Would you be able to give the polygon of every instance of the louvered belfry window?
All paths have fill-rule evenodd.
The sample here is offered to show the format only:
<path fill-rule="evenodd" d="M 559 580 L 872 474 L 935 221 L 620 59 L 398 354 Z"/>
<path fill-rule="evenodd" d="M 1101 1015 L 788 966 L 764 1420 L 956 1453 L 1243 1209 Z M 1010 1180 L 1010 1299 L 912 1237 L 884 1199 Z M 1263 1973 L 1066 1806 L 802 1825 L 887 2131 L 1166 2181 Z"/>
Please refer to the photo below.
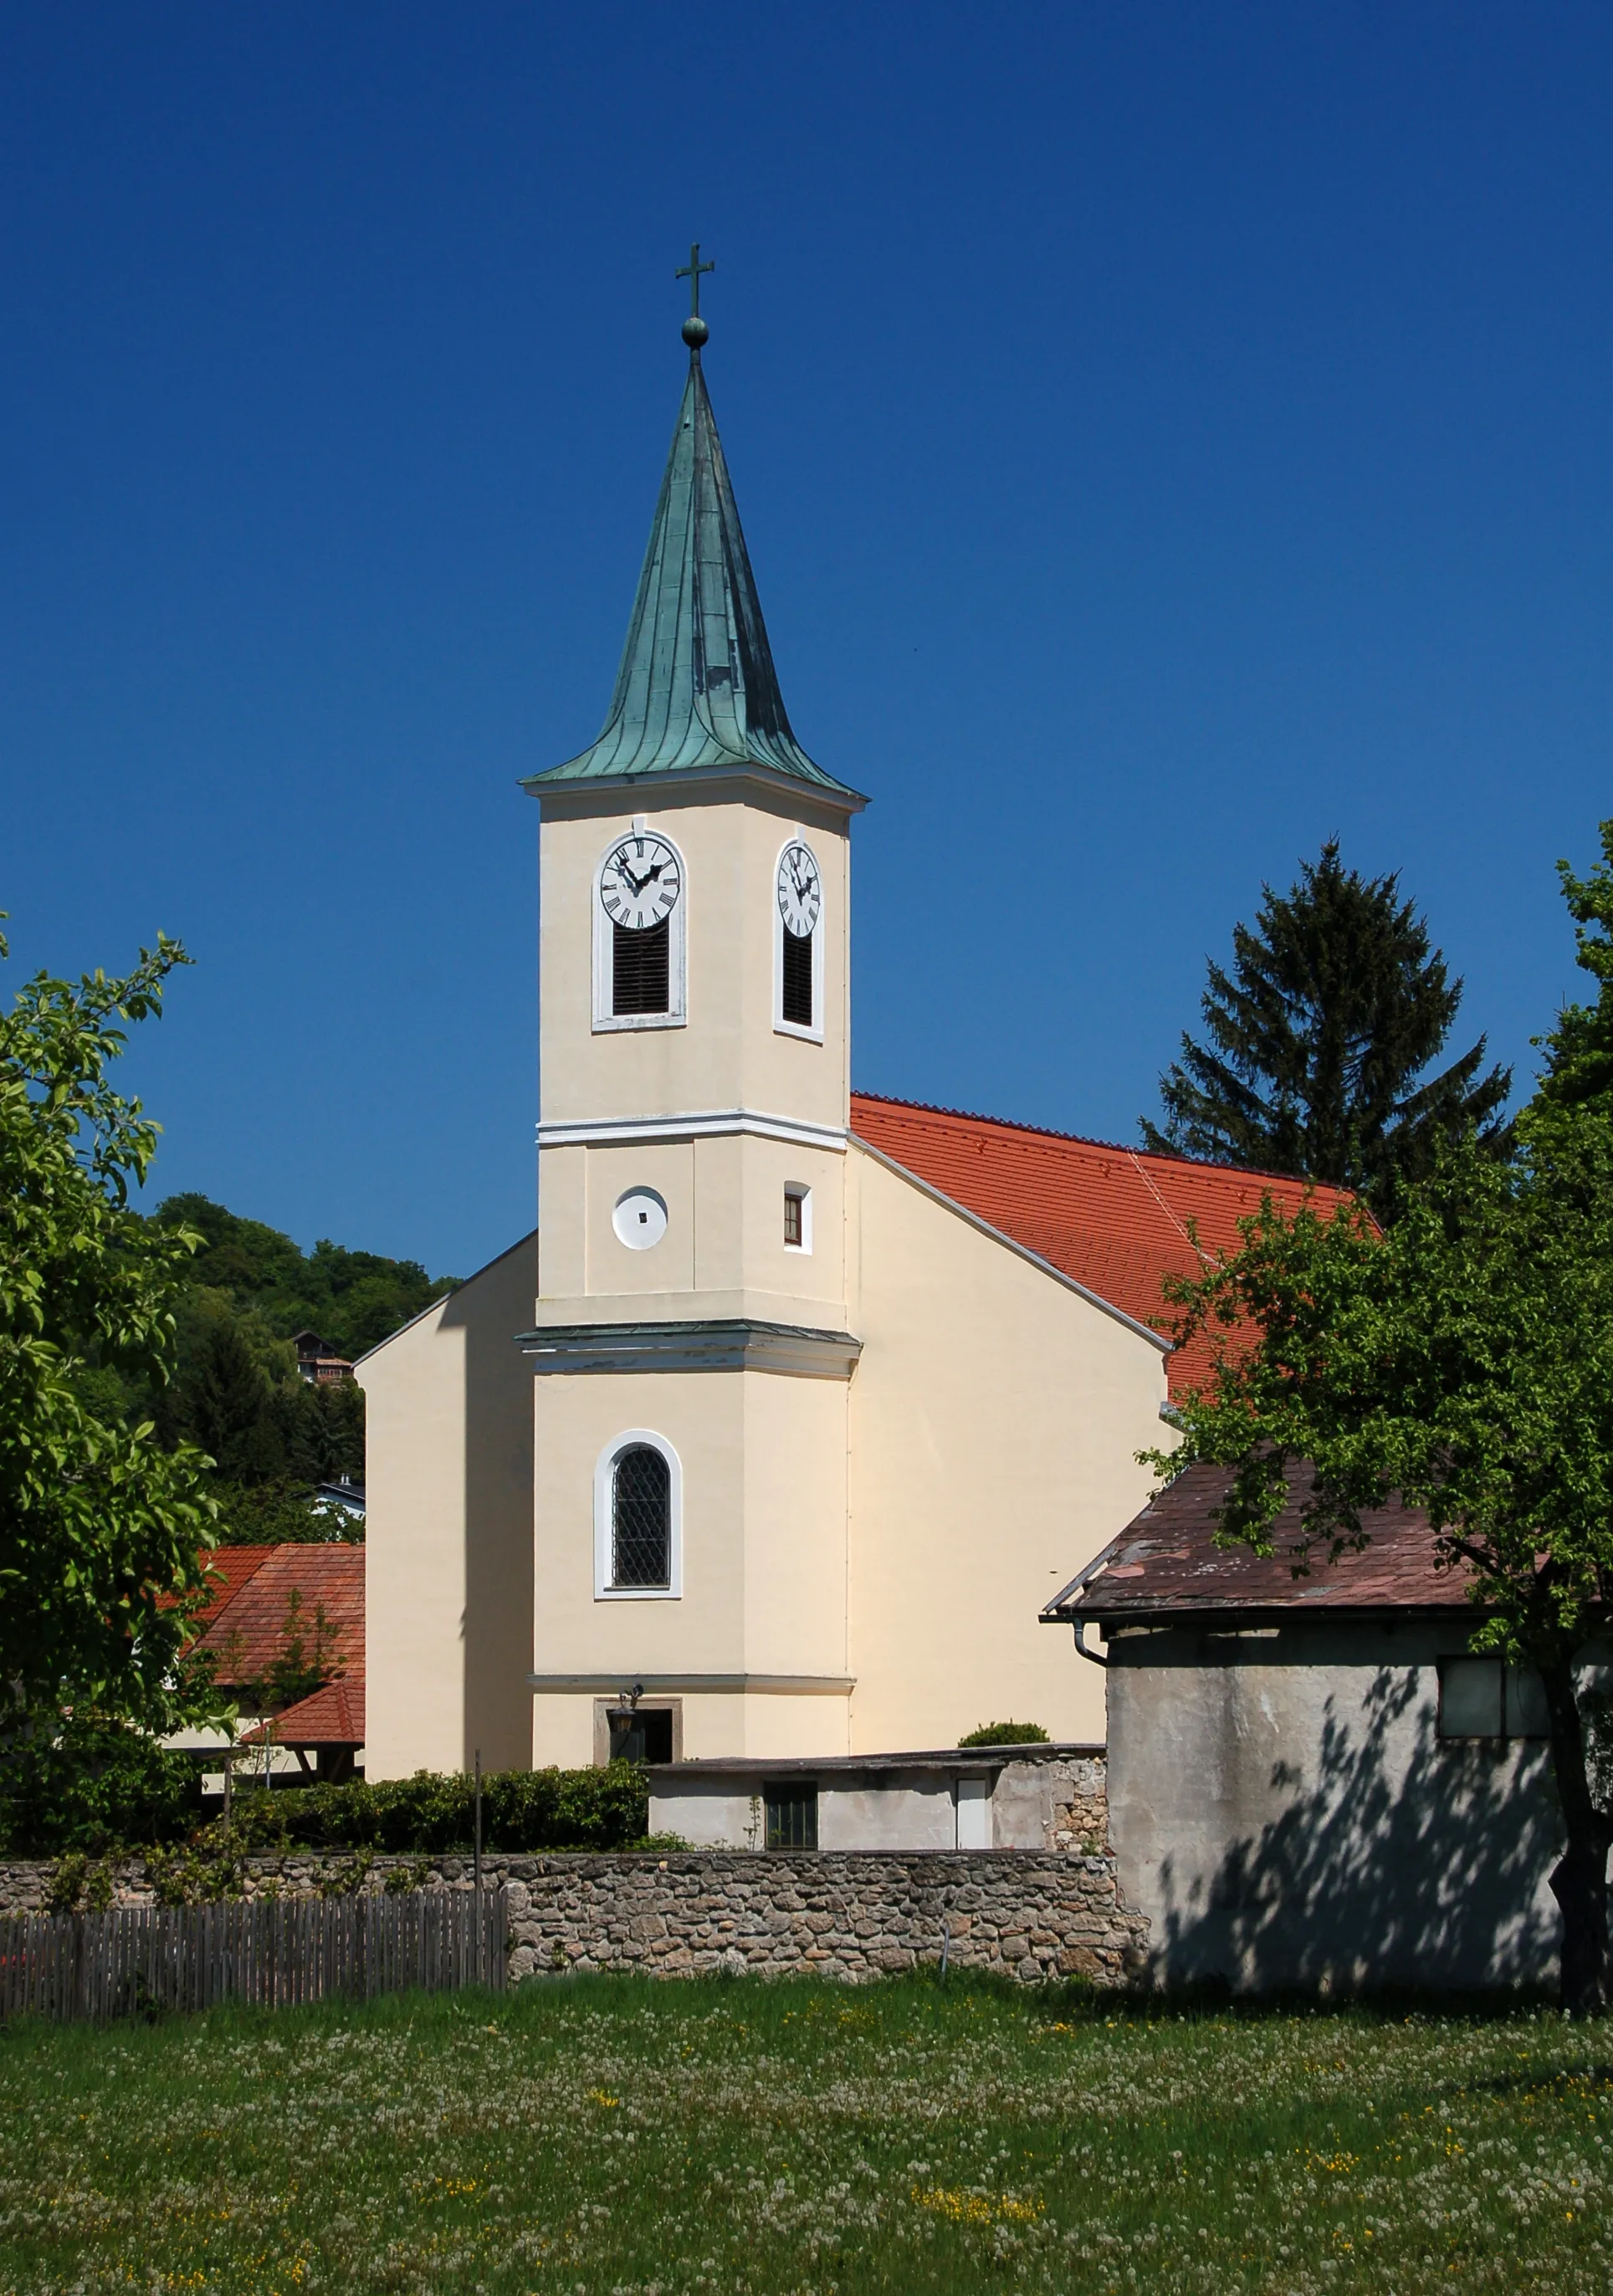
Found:
<path fill-rule="evenodd" d="M 613 1585 L 618 1587 L 664 1587 L 670 1585 L 671 1533 L 671 1480 L 668 1462 L 661 1453 L 644 1444 L 627 1448 L 615 1462 L 613 1482 Z"/>
<path fill-rule="evenodd" d="M 643 930 L 631 930 L 618 922 L 613 924 L 612 1010 L 613 1017 L 665 1014 L 671 1010 L 671 920 L 664 918 Z"/>
<path fill-rule="evenodd" d="M 811 1029 L 814 1024 L 813 1004 L 813 936 L 810 933 L 799 937 L 785 927 L 783 932 L 782 1017 L 786 1023 Z"/>

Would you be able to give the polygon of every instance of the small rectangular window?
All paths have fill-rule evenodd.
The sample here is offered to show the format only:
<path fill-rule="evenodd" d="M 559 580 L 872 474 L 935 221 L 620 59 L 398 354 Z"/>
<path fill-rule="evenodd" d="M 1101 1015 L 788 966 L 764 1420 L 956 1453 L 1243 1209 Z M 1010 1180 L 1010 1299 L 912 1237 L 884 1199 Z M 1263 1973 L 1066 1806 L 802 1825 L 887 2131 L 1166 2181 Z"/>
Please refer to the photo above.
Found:
<path fill-rule="evenodd" d="M 792 1782 L 765 1784 L 764 1792 L 766 1825 L 765 1844 L 769 1850 L 817 1849 L 818 1844 L 818 1792 L 815 1784 L 803 1785 Z"/>
<path fill-rule="evenodd" d="M 784 1197 L 784 1242 L 787 1248 L 802 1249 L 803 1242 L 803 1198 L 801 1191 L 786 1189 Z"/>
<path fill-rule="evenodd" d="M 1544 1738 L 1550 1736 L 1550 1722 L 1543 1685 L 1536 1669 L 1508 1668 L 1505 1693 L 1505 1726 L 1508 1738 Z"/>
<path fill-rule="evenodd" d="M 1461 1658 L 1441 1661 L 1438 1733 L 1442 1739 L 1485 1739 L 1497 1741 L 1549 1736 L 1549 1721 L 1543 1685 L 1535 1669 L 1506 1666 L 1497 1658 Z"/>
<path fill-rule="evenodd" d="M 613 1017 L 665 1014 L 671 1008 L 671 919 L 664 919 L 642 930 L 632 930 L 617 923 L 612 924 L 612 1009 Z"/>
<path fill-rule="evenodd" d="M 797 936 L 782 927 L 783 946 L 781 1011 L 783 1019 L 787 1024 L 810 1029 L 814 1025 L 813 1001 L 813 933 Z"/>
<path fill-rule="evenodd" d="M 1443 1661 L 1439 1672 L 1439 1735 L 1445 1739 L 1500 1738 L 1504 1732 L 1502 1665 L 1498 1659 L 1460 1659 Z"/>
<path fill-rule="evenodd" d="M 638 1763 L 671 1763 L 673 1759 L 672 1714 L 669 1709 L 612 1709 L 607 1715 L 610 1760 L 624 1759 Z"/>

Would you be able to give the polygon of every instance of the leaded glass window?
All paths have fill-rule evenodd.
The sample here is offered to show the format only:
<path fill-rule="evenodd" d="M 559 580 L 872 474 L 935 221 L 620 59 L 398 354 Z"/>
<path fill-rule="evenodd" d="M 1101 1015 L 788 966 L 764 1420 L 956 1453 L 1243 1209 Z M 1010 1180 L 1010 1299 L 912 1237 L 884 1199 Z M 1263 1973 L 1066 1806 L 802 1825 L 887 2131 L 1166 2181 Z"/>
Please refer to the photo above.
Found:
<path fill-rule="evenodd" d="M 614 1464 L 612 1490 L 612 1584 L 617 1587 L 667 1587 L 670 1584 L 671 1539 L 671 1472 L 663 1454 L 646 1445 L 634 1445 L 622 1452 Z"/>

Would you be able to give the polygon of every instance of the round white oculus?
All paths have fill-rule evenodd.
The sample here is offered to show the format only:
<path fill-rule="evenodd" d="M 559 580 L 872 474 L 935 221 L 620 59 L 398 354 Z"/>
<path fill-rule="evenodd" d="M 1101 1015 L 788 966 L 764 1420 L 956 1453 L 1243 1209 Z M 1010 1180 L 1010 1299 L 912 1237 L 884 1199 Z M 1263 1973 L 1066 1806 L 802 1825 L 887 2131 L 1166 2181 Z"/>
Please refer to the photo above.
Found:
<path fill-rule="evenodd" d="M 800 939 L 812 934 L 822 911 L 822 892 L 820 873 L 814 855 L 805 843 L 796 840 L 786 847 L 779 861 L 777 882 L 778 907 L 786 931 Z"/>
<path fill-rule="evenodd" d="M 611 922 L 630 931 L 644 931 L 669 918 L 680 895 L 680 865 L 674 849 L 663 839 L 646 831 L 633 830 L 612 849 L 600 870 L 599 899 Z"/>
<path fill-rule="evenodd" d="M 613 1231 L 623 1245 L 631 1250 L 646 1250 L 660 1242 L 667 1229 L 668 1214 L 665 1201 L 655 1190 L 639 1185 L 624 1193 L 617 1201 L 613 1214 Z"/>

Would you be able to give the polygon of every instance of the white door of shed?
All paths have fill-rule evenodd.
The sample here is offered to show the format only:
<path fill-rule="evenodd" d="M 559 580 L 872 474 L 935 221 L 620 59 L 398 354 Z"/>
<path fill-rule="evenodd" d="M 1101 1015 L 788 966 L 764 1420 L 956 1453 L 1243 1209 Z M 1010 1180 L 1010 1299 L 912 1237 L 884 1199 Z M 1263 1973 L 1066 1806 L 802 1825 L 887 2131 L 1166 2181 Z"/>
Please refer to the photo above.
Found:
<path fill-rule="evenodd" d="M 959 1849 L 990 1849 L 992 1845 L 992 1803 L 989 1777 L 959 1777 L 955 1784 L 956 1841 Z"/>

